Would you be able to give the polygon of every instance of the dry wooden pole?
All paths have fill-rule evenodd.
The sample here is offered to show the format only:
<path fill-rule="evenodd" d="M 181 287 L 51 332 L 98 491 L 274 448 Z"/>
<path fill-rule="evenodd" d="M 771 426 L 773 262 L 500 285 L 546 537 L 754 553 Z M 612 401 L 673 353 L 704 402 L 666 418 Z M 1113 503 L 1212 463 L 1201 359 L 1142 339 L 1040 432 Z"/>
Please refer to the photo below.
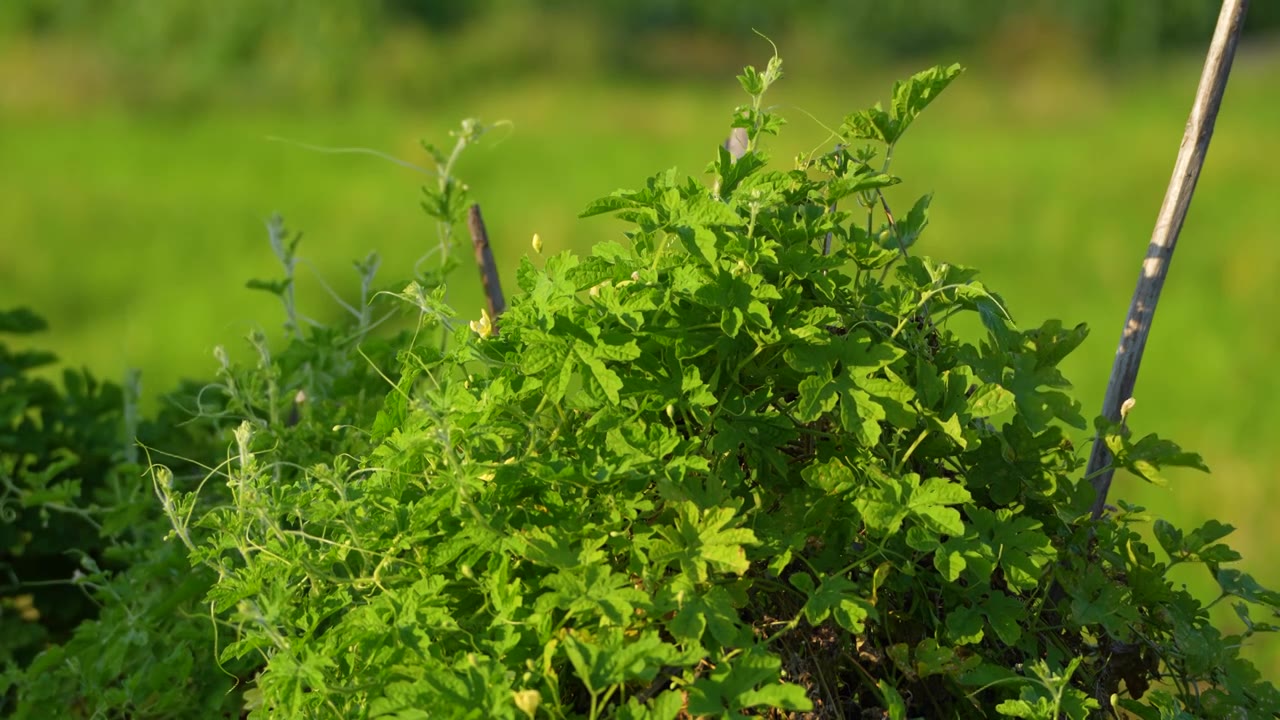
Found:
<path fill-rule="evenodd" d="M 1247 0 L 1224 0 L 1169 185 L 1158 216 L 1117 351 L 1102 410 L 1104 416 L 1114 422 L 1121 420 L 1121 405 L 1131 397 L 1156 306 L 1168 269 L 1208 148 L 1248 4 Z M 1096 493 L 1092 514 L 1096 520 L 1103 514 L 1114 471 L 1107 467 L 1112 459 L 1100 436 L 1095 439 L 1086 473 L 1092 480 Z"/>
<path fill-rule="evenodd" d="M 479 205 L 474 203 L 469 209 L 467 225 L 469 229 L 487 303 L 487 310 L 492 322 L 496 324 L 499 317 L 505 310 L 505 301 L 501 286 L 498 272 L 482 217 Z"/>

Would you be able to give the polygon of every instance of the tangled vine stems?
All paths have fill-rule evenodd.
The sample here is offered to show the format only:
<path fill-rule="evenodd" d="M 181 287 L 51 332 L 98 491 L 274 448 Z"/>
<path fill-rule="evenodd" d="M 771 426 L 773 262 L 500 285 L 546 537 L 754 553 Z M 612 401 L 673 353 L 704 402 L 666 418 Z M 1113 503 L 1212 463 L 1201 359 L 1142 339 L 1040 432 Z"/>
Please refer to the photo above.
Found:
<path fill-rule="evenodd" d="M 457 129 L 448 133 L 455 140 L 448 152 L 425 140 L 421 143 L 432 159 L 436 169 L 428 169 L 385 153 L 365 147 L 326 147 L 273 136 L 267 140 L 283 142 L 316 152 L 335 154 L 365 154 L 377 157 L 435 179 L 435 188 L 424 185 L 422 207 L 436 222 L 437 245 L 419 258 L 414 265 L 414 277 L 428 287 L 443 287 L 445 294 L 440 299 L 447 303 L 448 291 L 445 280 L 456 265 L 454 257 L 456 225 L 464 221 L 471 188 L 455 174 L 456 167 L 466 149 L 479 143 L 483 137 L 497 128 L 512 126 L 508 119 L 486 124 L 477 118 L 464 118 Z M 273 249 L 285 270 L 285 279 L 276 282 L 250 281 L 250 287 L 270 291 L 281 296 L 288 316 L 286 327 L 300 337 L 300 329 L 293 294 L 293 279 L 299 233 L 286 244 L 283 222 L 277 214 L 268 221 L 269 238 Z M 355 266 L 361 277 L 360 308 L 352 308 L 321 279 L 321 283 L 331 296 L 359 321 L 358 332 L 362 335 L 388 318 L 373 321 L 368 313 L 374 277 L 380 264 L 377 254 L 372 252 L 364 261 L 356 261 Z M 447 343 L 449 329 L 446 325 L 441 338 L 442 351 Z M 425 271 L 424 264 L 434 259 L 438 261 L 438 267 Z"/>

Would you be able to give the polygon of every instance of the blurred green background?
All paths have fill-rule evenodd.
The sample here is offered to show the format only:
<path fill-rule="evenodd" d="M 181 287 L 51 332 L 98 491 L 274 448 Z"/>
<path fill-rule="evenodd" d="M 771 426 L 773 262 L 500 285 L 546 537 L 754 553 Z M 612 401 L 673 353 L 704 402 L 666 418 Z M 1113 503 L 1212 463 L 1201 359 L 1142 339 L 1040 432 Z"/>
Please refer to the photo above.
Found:
<path fill-rule="evenodd" d="M 778 42 L 787 76 L 770 98 L 792 122 L 772 149 L 779 162 L 822 142 L 844 114 L 886 98 L 891 81 L 934 63 L 958 61 L 970 68 L 912 130 L 894 159 L 906 182 L 891 195 L 904 207 L 920 193 L 935 192 L 931 226 L 918 251 L 978 268 L 1026 326 L 1050 317 L 1091 324 L 1093 336 L 1066 365 L 1089 414 L 1099 407 L 1119 332 L 1182 133 L 1219 5 L 1209 0 L 922 0 L 775 3 L 758 0 L 557 1 L 301 0 L 3 0 L 0 4 L 0 307 L 28 304 L 51 319 L 52 333 L 31 341 L 110 379 L 140 367 L 150 401 L 182 377 L 211 377 L 217 343 L 239 352 L 250 328 L 278 329 L 284 319 L 275 298 L 243 288 L 249 278 L 278 276 L 263 222 L 275 210 L 304 234 L 303 311 L 322 321 L 341 313 L 315 276 L 349 297 L 357 279 L 350 262 L 378 250 L 386 283 L 396 286 L 435 242 L 433 225 L 417 206 L 425 177 L 369 156 L 322 154 L 266 139 L 274 135 L 319 145 L 368 147 L 426 165 L 419 138 L 442 144 L 463 116 L 512 122 L 465 155 L 458 170 L 482 205 L 507 286 L 535 231 L 553 252 L 618 236 L 620 225 L 574 218 L 587 201 L 673 165 L 698 176 L 726 133 L 732 108 L 744 98 L 733 76 L 746 63 L 763 65 L 772 50 L 753 27 Z M 1152 489 L 1122 475 L 1113 493 L 1183 525 L 1217 517 L 1240 528 L 1233 542 L 1261 582 L 1280 585 L 1280 564 L 1273 559 L 1280 451 L 1279 307 L 1280 149 L 1280 3 L 1255 2 L 1138 382 L 1133 424 L 1202 452 L 1215 474 L 1176 474 L 1170 490 Z M 464 317 L 479 313 L 479 285 L 463 247 L 451 297 Z M 1250 650 L 1271 677 L 1280 677 L 1280 642 L 1257 639 Z M 1209 592 L 1204 571 L 1186 574 L 1195 591 Z M 1239 630 L 1224 606 L 1223 627 Z"/>

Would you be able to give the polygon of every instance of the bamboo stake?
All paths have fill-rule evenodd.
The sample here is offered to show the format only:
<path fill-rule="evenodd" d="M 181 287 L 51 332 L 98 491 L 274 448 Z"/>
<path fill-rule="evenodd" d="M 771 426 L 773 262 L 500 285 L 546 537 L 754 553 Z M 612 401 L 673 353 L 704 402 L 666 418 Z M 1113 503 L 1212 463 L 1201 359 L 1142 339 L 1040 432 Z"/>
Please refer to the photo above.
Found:
<path fill-rule="evenodd" d="M 506 307 L 499 276 L 480 209 L 479 204 L 474 204 L 469 208 L 467 224 L 472 238 L 476 261 L 480 271 L 489 317 L 495 325 Z"/>
<path fill-rule="evenodd" d="M 1131 397 L 1157 303 L 1167 275 L 1169 265 L 1208 149 L 1249 0 L 1224 0 L 1169 185 L 1160 210 L 1116 354 L 1101 413 L 1112 422 L 1120 421 L 1122 404 Z M 1092 517 L 1097 520 L 1104 512 L 1114 470 L 1108 467 L 1112 458 L 1099 436 L 1094 442 L 1086 473 L 1092 480 L 1096 493 Z"/>

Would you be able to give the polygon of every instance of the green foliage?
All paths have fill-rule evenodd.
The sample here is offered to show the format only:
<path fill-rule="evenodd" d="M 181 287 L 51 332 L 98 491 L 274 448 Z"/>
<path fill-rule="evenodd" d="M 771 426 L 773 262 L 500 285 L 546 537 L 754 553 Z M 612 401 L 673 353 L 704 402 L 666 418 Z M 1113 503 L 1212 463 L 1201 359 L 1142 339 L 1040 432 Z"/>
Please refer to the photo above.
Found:
<path fill-rule="evenodd" d="M 215 647 L 214 626 L 202 611 L 203 599 L 213 582 L 212 573 L 192 570 L 181 548 L 163 542 L 163 527 L 153 520 L 146 525 L 152 533 L 133 564 L 120 571 L 106 571 L 89 562 L 76 580 L 75 586 L 102 606 L 96 617 L 82 622 L 63 642 L 45 647 L 26 668 L 9 667 L 2 680 L 14 696 L 6 717 L 39 719 L 52 716 L 69 718 L 106 717 L 157 718 L 189 717 L 198 712 L 211 717 L 235 717 L 242 702 L 232 669 L 222 672 L 209 663 Z"/>
<path fill-rule="evenodd" d="M 456 323 L 444 300 L 453 229 L 468 201 L 451 168 L 484 127 L 465 122 L 450 153 L 432 150 L 438 172 L 423 206 L 438 223 L 440 265 L 396 292 L 378 291 L 376 254 L 356 263 L 361 293 L 343 327 L 314 327 L 293 298 L 298 239 L 275 217 L 266 228 L 284 277 L 249 283 L 282 299 L 290 343 L 276 353 L 258 331 L 248 338 L 256 360 L 239 365 L 220 347 L 216 382 L 180 388 L 156 419 L 139 421 L 128 392 L 68 372 L 64 392 L 26 373 L 52 358 L 38 353 L 0 353 L 7 423 L 0 457 L 9 569 L 41 552 L 54 584 L 20 573 L 4 604 L 6 713 L 18 717 L 327 717 L 626 718 L 835 716 L 1085 718 L 1121 709 L 1139 718 L 1268 716 L 1280 712 L 1280 695 L 1236 651 L 1252 634 L 1275 631 L 1280 596 L 1229 565 L 1240 556 L 1222 541 L 1233 529 L 1216 520 L 1188 533 L 1125 504 L 1102 524 L 1087 520 L 1093 493 L 1062 427 L 1087 425 L 1058 365 L 1087 335 L 1053 320 L 1024 330 L 972 271 L 911 253 L 928 224 L 929 196 L 894 214 L 892 155 L 906 129 L 960 70 L 935 67 L 894 86 L 890 103 L 845 117 L 834 151 L 800 156 L 789 170 L 771 170 L 762 143 L 784 125 L 762 98 L 783 73 L 779 58 L 739 78 L 749 97 L 731 122 L 748 136 L 741 158 L 720 149 L 705 184 L 669 171 L 589 204 L 583 215 L 614 214 L 632 224 L 627 243 L 601 242 L 587 258 L 563 252 L 517 269 L 521 293 L 495 322 Z M 1152 435 L 1133 441 L 1127 423 L 1094 423 L 1121 467 L 1155 483 L 1167 466 L 1204 467 L 1200 458 Z M 1168 571 L 1191 562 L 1206 567 L 1245 629 L 1225 638 Z M 42 588 L 70 590 L 101 608 L 52 626 Z M 6 331 L 35 331 L 41 321 L 22 310 L 0 316 Z M 976 342 L 955 335 L 951 319 L 969 315 L 986 330 Z M 373 332 L 402 311 L 410 328 L 396 336 Z"/>
<path fill-rule="evenodd" d="M 81 566 L 81 555 L 88 562 L 116 563 L 122 558 L 110 555 L 110 535 L 127 530 L 143 486 L 136 480 L 142 469 L 122 465 L 129 453 L 124 431 L 125 398 L 120 386 L 97 381 L 87 371 L 64 370 L 61 387 L 32 372 L 56 362 L 53 354 L 35 350 L 12 350 L 0 343 L 0 520 L 0 574 L 4 578 L 0 587 L 0 635 L 8 640 L 0 647 L 0 663 L 26 662 L 43 642 L 64 638 L 76 625 L 95 614 L 94 604 L 72 584 L 72 576 Z M 45 329 L 45 322 L 26 308 L 0 312 L 0 333 L 31 334 Z"/>
<path fill-rule="evenodd" d="M 232 710 L 240 704 L 226 676 L 191 674 L 212 652 L 211 624 L 200 608 L 214 576 L 193 571 L 181 550 L 162 541 L 169 528 L 146 481 L 136 441 L 204 455 L 224 443 L 208 426 L 181 423 L 189 416 L 169 409 L 146 421 L 137 416 L 137 375 L 124 388 L 96 381 L 85 372 L 64 370 L 63 389 L 29 371 L 54 362 L 53 355 L 36 351 L 11 351 L 0 345 L 0 387 L 5 416 L 0 432 L 0 511 L 4 518 L 0 556 L 6 580 L 0 622 L 3 708 L 10 717 L 48 717 L 53 707 L 64 708 L 59 717 L 107 716 L 170 717 L 188 712 L 193 703 Z M 28 333 L 44 329 L 44 321 L 26 309 L 0 314 L 0 328 L 7 332 Z M 175 464 L 183 474 L 192 469 L 185 464 Z"/>
<path fill-rule="evenodd" d="M 348 328 L 301 327 L 291 291 L 297 236 L 285 247 L 283 223 L 276 217 L 268 224 L 269 237 L 289 278 L 283 282 L 255 282 L 250 285 L 282 296 L 293 340 L 281 353 L 272 353 L 260 331 L 248 337 L 258 362 L 247 367 L 232 363 L 223 347 L 214 350 L 222 366 L 214 384 L 188 384 L 164 398 L 164 411 L 143 422 L 123 422 L 135 412 L 119 400 L 120 389 L 106 385 L 114 403 L 88 407 L 73 390 L 62 403 L 46 382 L 22 378 L 5 386 L 15 401 L 34 396 L 45 403 L 22 413 L 5 447 L 42 447 L 38 441 L 80 447 L 66 437 L 76 426 L 68 409 L 77 409 L 99 425 L 115 454 L 85 475 L 85 490 L 108 480 L 113 494 L 79 492 L 81 486 L 61 479 L 66 468 L 34 474 L 40 455 L 29 453 L 14 479 L 6 475 L 6 514 L 21 506 L 30 526 L 40 518 L 59 520 L 64 514 L 91 524 L 96 532 L 73 535 L 70 529 L 50 537 L 60 539 L 69 558 L 52 557 L 38 544 L 16 545 L 11 576 L 18 610 L 37 609 L 43 622 L 46 587 L 62 589 L 91 609 L 50 632 L 6 610 L 3 617 L 7 636 L 25 641 L 7 644 L 1 685 L 9 695 L 6 716 L 44 719 L 56 708 L 59 717 L 238 717 L 246 702 L 243 690 L 259 667 L 248 660 L 216 661 L 229 629 L 210 613 L 205 597 L 216 588 L 217 571 L 189 563 L 186 545 L 166 540 L 173 532 L 170 513 L 211 513 L 235 496 L 209 479 L 217 475 L 217 458 L 241 421 L 256 423 L 262 433 L 276 438 L 280 460 L 301 467 L 342 454 L 364 455 L 370 450 L 364 434 L 333 435 L 333 422 L 368 425 L 382 406 L 386 379 L 374 369 L 394 360 L 394 345 L 364 334 L 387 317 L 372 319 L 373 305 L 361 304 Z M 146 475 L 142 450 L 165 457 L 167 492 L 201 492 L 201 502 L 176 507 L 160 502 Z M 6 328 L 21 330 L 43 327 L 38 318 L 18 310 L 3 316 Z M 42 353 L 5 354 L 5 367 L 21 370 L 47 358 Z M 32 555 L 54 578 L 18 573 L 22 553 Z M 373 286 L 377 258 L 355 263 L 366 292 Z M 21 523 L 4 525 L 18 539 L 34 537 Z M 135 435 L 141 448 L 121 441 Z M 84 464 L 69 468 L 86 473 Z"/>
<path fill-rule="evenodd" d="M 233 708 L 238 704 L 225 678 L 210 676 L 193 683 L 190 671 L 211 654 L 210 624 L 199 608 L 213 578 L 209 573 L 193 572 L 183 553 L 162 541 L 169 525 L 156 507 L 135 442 L 160 444 L 175 452 L 199 447 L 202 455 L 223 442 L 206 427 L 180 424 L 185 414 L 166 411 L 147 421 L 137 417 L 137 375 L 125 389 L 95 380 L 85 372 L 64 370 L 62 392 L 51 382 L 27 373 L 55 361 L 53 355 L 36 351 L 12 352 L 0 345 L 0 393 L 5 399 L 0 451 L 2 562 L 6 580 L 0 624 L 5 639 L 0 660 L 6 717 L 47 717 L 52 707 L 64 707 L 63 716 L 100 716 L 112 711 L 132 717 L 170 717 L 187 711 L 193 702 Z M 3 331 L 27 333 L 44 329 L 44 321 L 26 309 L 0 314 Z"/>
<path fill-rule="evenodd" d="M 1276 629 L 1249 613 L 1280 611 L 1280 597 L 1225 564 L 1239 557 L 1220 541 L 1231 529 L 1216 522 L 1188 534 L 1161 523 L 1153 527 L 1167 563 L 1139 535 L 1149 518 L 1126 504 L 1104 523 L 1088 521 L 1092 490 L 1061 427 L 1086 425 L 1057 366 L 1087 335 L 1055 321 L 1023 330 L 973 271 L 909 253 L 927 224 L 927 197 L 899 218 L 889 204 L 891 152 L 907 127 L 960 70 L 935 67 L 895 87 L 891 105 L 847 116 L 834 151 L 799 157 L 790 170 L 770 170 L 760 140 L 783 123 L 760 99 L 782 70 L 775 57 L 763 73 L 749 68 L 740 79 L 751 100 L 733 116 L 749 140 L 740 159 L 722 149 L 709 167 L 714 189 L 670 170 L 590 204 L 583 215 L 610 213 L 631 223 L 627 244 L 602 242 L 585 258 L 562 252 L 516 272 L 522 293 L 494 326 L 454 324 L 437 289 L 411 284 L 396 296 L 417 319 L 415 330 L 386 343 L 358 334 L 316 334 L 292 344 L 296 356 L 273 357 L 262 342 L 256 369 L 223 364 L 225 418 L 241 418 L 215 483 L 184 486 L 167 466 L 152 466 L 155 489 L 191 563 L 214 575 L 208 609 L 229 635 L 218 647 L 219 664 L 258 669 L 244 698 L 251 717 L 781 717 L 790 712 L 887 713 L 889 717 L 1086 718 L 1118 707 L 1142 718 L 1261 716 L 1280 712 L 1280 694 L 1236 653 L 1243 638 Z M 1205 608 L 1166 577 L 1171 566 L 1204 563 L 1248 627 L 1243 637 L 1224 637 L 1209 624 Z M 1122 465 L 1154 481 L 1163 466 L 1203 464 L 1171 443 L 1099 425 Z M 329 405 L 307 404 L 298 425 L 278 422 L 281 396 L 315 387 Z M 987 333 L 977 343 L 958 338 L 948 321 L 975 315 Z"/>

